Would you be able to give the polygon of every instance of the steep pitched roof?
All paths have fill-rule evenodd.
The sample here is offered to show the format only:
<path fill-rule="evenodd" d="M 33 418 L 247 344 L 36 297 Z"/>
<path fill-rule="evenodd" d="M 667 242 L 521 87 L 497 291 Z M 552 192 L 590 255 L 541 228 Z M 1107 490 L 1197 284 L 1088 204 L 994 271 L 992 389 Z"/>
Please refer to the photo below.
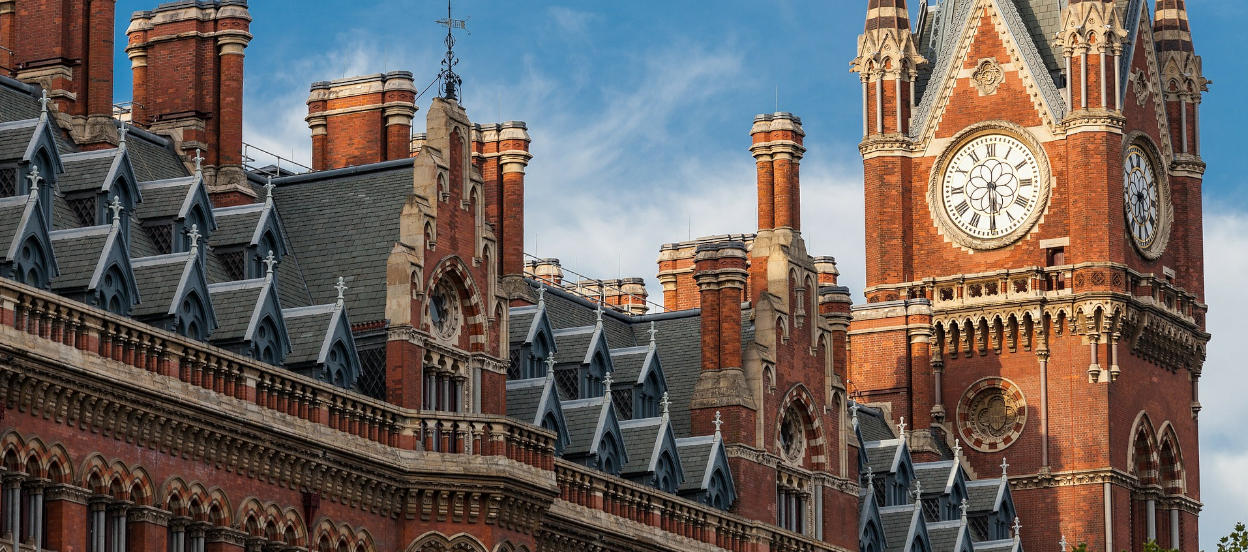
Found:
<path fill-rule="evenodd" d="M 131 314 L 137 317 L 168 314 L 175 308 L 178 291 L 184 287 L 186 278 L 190 277 L 194 257 L 189 253 L 178 253 L 137 259 L 131 263 L 143 299 Z"/>
<path fill-rule="evenodd" d="M 53 281 L 52 289 L 61 290 L 90 288 L 98 267 L 107 255 L 106 244 L 112 235 L 111 226 L 103 225 L 69 230 L 55 231 L 50 234 L 62 275 Z"/>

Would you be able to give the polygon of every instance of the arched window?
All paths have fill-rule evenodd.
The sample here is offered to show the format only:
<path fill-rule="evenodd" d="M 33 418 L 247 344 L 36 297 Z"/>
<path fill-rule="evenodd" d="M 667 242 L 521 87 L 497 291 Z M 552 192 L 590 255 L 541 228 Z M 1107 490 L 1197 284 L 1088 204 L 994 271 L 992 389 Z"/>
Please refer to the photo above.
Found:
<path fill-rule="evenodd" d="M 253 358 L 274 365 L 280 364 L 282 355 L 281 344 L 276 325 L 270 316 L 266 315 L 257 326 L 253 336 L 252 353 Z"/>
<path fill-rule="evenodd" d="M 542 419 L 541 427 L 553 432 L 557 435 L 559 435 L 559 425 L 555 415 L 553 412 L 548 412 Z M 558 438 L 555 440 L 556 444 L 556 455 L 562 455 L 564 447 L 563 440 L 564 439 Z"/>
<path fill-rule="evenodd" d="M 250 267 L 251 271 L 251 278 L 257 278 L 264 277 L 267 272 L 267 268 L 263 262 L 269 251 L 273 252 L 277 260 L 281 261 L 281 255 L 277 240 L 273 235 L 271 231 L 266 230 L 259 241 L 258 241 L 251 259 Z"/>
<path fill-rule="evenodd" d="M 356 379 L 351 366 L 349 352 L 344 342 L 340 340 L 335 342 L 328 352 L 326 359 L 326 368 L 329 378 L 329 382 L 338 387 L 349 388 L 353 387 Z"/>
<path fill-rule="evenodd" d="M 192 339 L 201 340 L 205 338 L 204 332 L 206 327 L 204 303 L 200 299 L 197 293 L 191 291 L 183 300 L 177 309 L 177 333 Z"/>
<path fill-rule="evenodd" d="M 47 280 L 46 259 L 43 248 L 35 236 L 30 236 L 22 245 L 18 253 L 14 268 L 14 278 L 18 281 L 35 287 L 46 288 L 48 284 Z"/>
<path fill-rule="evenodd" d="M 597 397 L 604 395 L 605 391 L 603 384 L 605 373 L 606 360 L 600 351 L 595 353 L 590 364 L 583 369 L 582 384 L 583 391 L 580 398 Z"/>
<path fill-rule="evenodd" d="M 660 415 L 658 402 L 659 394 L 659 387 L 658 374 L 652 370 L 647 376 L 644 382 L 638 389 L 634 415 L 633 418 L 648 418 Z"/>
<path fill-rule="evenodd" d="M 601 471 L 614 475 L 618 475 L 621 465 L 619 457 L 619 447 L 614 436 L 610 433 L 605 433 L 599 447 L 598 455 L 599 457 L 599 467 Z"/>
<path fill-rule="evenodd" d="M 105 272 L 97 288 L 98 299 L 98 306 L 118 315 L 127 315 L 131 305 L 127 283 L 121 269 L 116 265 L 112 265 Z"/>
<path fill-rule="evenodd" d="M 674 459 L 668 451 L 662 452 L 656 465 L 655 476 L 655 486 L 659 489 L 668 492 L 675 492 L 678 485 L 676 464 Z"/>
<path fill-rule="evenodd" d="M 730 499 L 728 490 L 730 486 L 727 475 L 722 469 L 716 467 L 713 472 L 706 491 L 706 504 L 721 510 L 727 510 L 732 506 Z"/>

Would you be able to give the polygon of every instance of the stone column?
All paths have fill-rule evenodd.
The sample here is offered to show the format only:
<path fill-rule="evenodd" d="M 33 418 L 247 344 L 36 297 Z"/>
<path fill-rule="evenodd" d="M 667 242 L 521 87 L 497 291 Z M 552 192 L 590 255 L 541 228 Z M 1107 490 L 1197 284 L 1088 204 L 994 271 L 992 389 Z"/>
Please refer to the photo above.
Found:
<path fill-rule="evenodd" d="M 121 501 L 111 503 L 107 509 L 109 533 L 108 537 L 110 546 L 110 551 L 115 552 L 128 552 L 127 541 L 128 543 L 128 520 L 127 511 L 133 504 L 129 502 Z"/>
<path fill-rule="evenodd" d="M 95 495 L 90 498 L 88 507 L 89 511 L 88 519 L 90 526 L 88 535 L 90 539 L 89 552 L 108 552 L 107 532 L 107 509 L 111 498 L 100 495 Z"/>
<path fill-rule="evenodd" d="M 48 549 L 61 551 L 76 550 L 87 550 L 87 530 L 84 524 L 87 514 L 87 507 L 89 492 L 85 489 L 69 485 L 50 485 L 45 490 L 44 498 L 46 509 L 47 542 L 43 545 Z M 162 550 L 153 552 L 166 552 Z"/>
<path fill-rule="evenodd" d="M 36 550 L 42 550 L 44 503 L 44 488 L 47 482 L 46 480 L 35 479 L 27 481 L 24 485 L 25 504 L 27 515 L 23 542 L 34 546 Z"/>
<path fill-rule="evenodd" d="M 15 542 L 20 538 L 21 500 L 21 486 L 26 477 L 23 473 L 12 473 L 4 475 L 3 482 L 3 534 L 5 540 Z"/>

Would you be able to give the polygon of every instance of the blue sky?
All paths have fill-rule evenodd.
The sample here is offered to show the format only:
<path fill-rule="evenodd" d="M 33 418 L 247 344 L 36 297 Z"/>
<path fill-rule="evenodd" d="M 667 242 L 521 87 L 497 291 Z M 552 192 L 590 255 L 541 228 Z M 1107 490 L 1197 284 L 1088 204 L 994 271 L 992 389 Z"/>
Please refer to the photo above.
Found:
<path fill-rule="evenodd" d="M 557 2 L 457 0 L 457 17 L 469 16 L 470 33 L 458 39 L 466 108 L 474 121 L 523 120 L 529 123 L 534 156 L 527 175 L 526 252 L 562 258 L 564 266 L 596 277 L 641 276 L 659 293 L 654 276 L 659 244 L 693 236 L 754 230 L 754 168 L 747 149 L 752 115 L 777 109 L 793 112 L 804 119 L 808 150 L 802 169 L 804 231 L 811 253 L 837 256 L 846 284 L 861 291 L 863 274 L 861 162 L 856 148 L 860 131 L 858 80 L 848 71 L 865 13 L 865 0 Z M 1247 3 L 1231 0 L 1194 0 L 1188 4 L 1197 52 L 1203 55 L 1205 75 L 1214 81 L 1202 107 L 1202 146 L 1208 169 L 1205 186 L 1208 321 L 1213 337 L 1202 381 L 1201 447 L 1203 489 L 1202 546 L 1210 551 L 1236 520 L 1248 517 L 1248 442 L 1239 426 L 1248 416 L 1248 403 L 1238 396 L 1246 381 L 1231 350 L 1232 336 L 1248 329 L 1234 314 L 1248 308 L 1237 283 L 1248 268 L 1248 181 L 1236 161 L 1247 119 L 1240 98 L 1248 85 L 1240 50 Z M 303 120 L 310 82 L 397 69 L 413 71 L 421 88 L 436 76 L 444 38 L 432 21 L 445 16 L 445 4 L 437 0 L 327 2 L 251 0 L 253 40 L 246 53 L 245 141 L 307 163 L 310 157 L 310 134 Z M 122 44 L 129 12 L 153 7 L 154 1 L 118 0 L 118 44 Z M 116 99 L 130 98 L 129 62 L 119 50 Z"/>

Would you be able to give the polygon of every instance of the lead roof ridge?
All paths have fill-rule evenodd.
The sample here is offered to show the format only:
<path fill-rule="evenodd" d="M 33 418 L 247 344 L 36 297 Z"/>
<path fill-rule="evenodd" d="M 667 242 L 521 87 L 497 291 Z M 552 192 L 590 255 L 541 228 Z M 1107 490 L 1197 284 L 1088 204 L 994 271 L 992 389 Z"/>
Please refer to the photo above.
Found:
<path fill-rule="evenodd" d="M 291 185 L 355 175 L 383 171 L 400 167 L 414 167 L 414 158 L 401 158 L 363 165 L 358 165 L 329 170 L 315 171 L 273 179 L 273 183 L 280 188 Z M 248 180 L 260 183 L 264 181 L 261 177 L 252 173 L 248 173 Z"/>

